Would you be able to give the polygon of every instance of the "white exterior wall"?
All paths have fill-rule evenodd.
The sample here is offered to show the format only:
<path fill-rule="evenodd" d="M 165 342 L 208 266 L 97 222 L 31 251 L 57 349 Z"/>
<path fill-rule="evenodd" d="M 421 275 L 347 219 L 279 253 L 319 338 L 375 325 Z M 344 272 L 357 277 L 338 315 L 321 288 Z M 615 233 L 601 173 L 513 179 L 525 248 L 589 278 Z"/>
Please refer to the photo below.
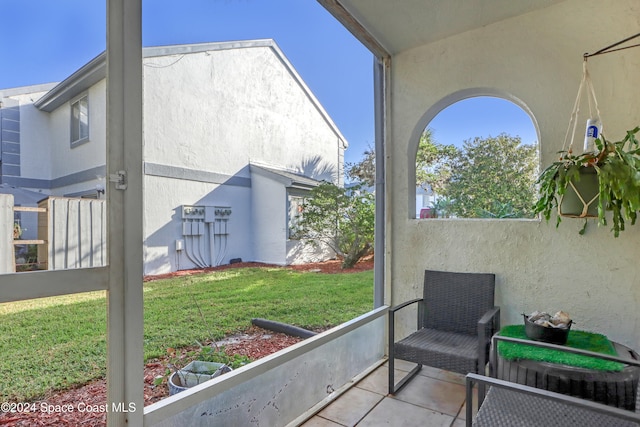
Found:
<path fill-rule="evenodd" d="M 176 239 L 183 239 L 181 209 L 183 205 L 210 206 L 231 206 L 233 210 L 228 223 L 228 236 L 225 255 L 221 264 L 227 264 L 231 258 L 241 258 L 246 261 L 253 259 L 250 230 L 246 226 L 250 221 L 250 188 L 235 188 L 200 182 L 183 181 L 181 186 L 173 179 L 144 175 L 144 201 L 145 209 L 144 216 L 145 238 L 144 254 L 145 260 L 144 274 L 159 274 L 180 269 L 194 268 L 195 266 L 188 258 L 185 249 L 178 252 L 175 245 Z M 208 261 L 211 256 L 204 256 Z M 207 245 L 205 252 L 209 249 Z"/>
<path fill-rule="evenodd" d="M 252 180 L 252 208 L 253 228 L 254 260 L 258 262 L 278 264 L 282 265 L 286 264 L 287 220 L 287 194 L 285 186 L 273 180 L 255 173 Z"/>
<path fill-rule="evenodd" d="M 233 213 L 229 221 L 230 232 L 224 264 L 233 258 L 269 263 L 285 264 L 287 260 L 286 233 L 286 187 L 252 182 L 249 164 L 252 160 L 282 168 L 304 171 L 305 175 L 320 178 L 325 177 L 303 169 L 304 162 L 318 158 L 330 165 L 342 167 L 343 143 L 288 67 L 279 57 L 274 47 L 259 46 L 145 58 L 144 72 L 145 163 L 165 166 L 177 171 L 187 169 L 197 176 L 204 174 L 206 183 L 187 179 L 146 176 L 145 181 L 145 274 L 159 274 L 174 270 L 195 267 L 184 254 L 175 254 L 175 240 L 181 237 L 179 205 L 231 206 Z"/>
<path fill-rule="evenodd" d="M 89 122 L 89 141 L 71 148 L 70 127 L 71 103 L 75 98 L 70 102 L 65 103 L 50 114 L 50 138 L 53 143 L 52 154 L 52 166 L 51 179 L 62 178 L 69 175 L 105 165 L 106 160 L 106 80 L 102 80 L 85 92 L 88 96 Z M 97 180 L 89 183 L 80 181 L 53 189 L 53 195 L 63 195 L 93 189 L 98 182 L 98 177 L 91 177 Z M 105 180 L 101 184 L 106 187 Z"/>
<path fill-rule="evenodd" d="M 49 132 L 49 115 L 39 110 L 33 106 L 33 101 L 41 97 L 46 92 L 35 92 L 10 97 L 20 102 L 20 148 L 21 154 L 20 161 L 21 175 L 31 178 L 42 179 L 50 179 L 52 166 L 51 157 L 52 148 Z"/>
<path fill-rule="evenodd" d="M 629 36 L 639 24 L 640 6 L 636 0 L 605 2 L 594 0 L 569 0 L 556 5 L 407 51 L 392 58 L 391 115 L 387 171 L 388 228 L 386 248 L 389 259 L 387 285 L 392 305 L 421 295 L 424 269 L 497 273 L 497 304 L 502 307 L 502 324 L 522 323 L 522 312 L 564 310 L 571 314 L 578 329 L 597 331 L 634 348 L 640 348 L 640 317 L 638 313 L 640 290 L 637 256 L 640 251 L 640 225 L 631 226 L 616 239 L 607 227 L 590 226 L 585 237 L 577 234 L 583 222 L 566 218 L 559 227 L 536 220 L 417 220 L 412 218 L 415 213 L 415 192 L 410 171 L 415 169 L 414 158 L 420 132 L 439 111 L 462 97 L 460 91 L 511 96 L 521 100 L 520 104 L 531 112 L 539 131 L 542 167 L 552 162 L 562 144 L 582 73 L 582 53 L 594 51 Z M 589 59 L 589 66 L 607 136 L 616 140 L 627 130 L 639 125 L 640 48 Z M 414 326 L 408 315 L 403 322 L 405 332 Z M 491 88 L 474 92 L 473 88 Z"/>
<path fill-rule="evenodd" d="M 271 47 L 255 47 L 149 58 L 145 59 L 145 161 L 185 167 L 198 170 L 211 170 L 213 164 L 217 173 L 249 177 L 247 166 L 250 160 L 286 167 L 299 167 L 302 160 L 318 156 L 333 165 L 339 164 L 339 138 L 318 112 L 316 107 Z"/>
<path fill-rule="evenodd" d="M 230 206 L 232 210 L 222 263 L 234 258 L 284 264 L 287 260 L 286 221 L 286 193 L 277 204 L 271 193 L 256 195 L 268 209 L 259 209 L 260 238 L 254 236 L 256 223 L 252 218 L 251 161 L 297 172 L 317 179 L 332 179 L 321 170 L 326 164 L 334 168 L 340 183 L 342 178 L 343 153 L 347 143 L 279 49 L 271 40 L 210 45 L 212 50 L 202 51 L 204 45 L 158 48 L 144 60 L 144 105 L 145 217 L 145 274 L 156 274 L 196 267 L 183 252 L 178 253 L 175 248 L 176 240 L 182 238 L 181 205 Z M 21 127 L 22 177 L 51 181 L 53 195 L 75 195 L 94 191 L 97 185 L 109 189 L 108 180 L 98 172 L 104 170 L 106 139 L 106 80 L 102 80 L 49 113 L 41 112 L 31 105 L 43 94 L 19 96 L 25 104 Z M 89 141 L 72 148 L 70 142 L 70 104 L 85 93 L 89 96 Z M 272 250 L 276 239 L 280 239 L 277 251 Z M 320 171 L 308 168 L 314 164 L 320 167 Z M 177 50 L 188 53 L 166 54 Z M 277 192 L 285 192 L 284 185 Z"/>

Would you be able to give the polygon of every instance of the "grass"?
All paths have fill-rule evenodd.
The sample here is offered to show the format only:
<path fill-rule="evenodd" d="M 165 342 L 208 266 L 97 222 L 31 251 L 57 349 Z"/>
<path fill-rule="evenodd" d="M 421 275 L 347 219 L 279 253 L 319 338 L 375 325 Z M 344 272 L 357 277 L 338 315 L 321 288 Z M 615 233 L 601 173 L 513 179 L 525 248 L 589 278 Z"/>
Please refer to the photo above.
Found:
<path fill-rule="evenodd" d="M 611 371 L 620 371 L 624 368 L 624 364 L 595 358 L 588 356 L 573 354 L 556 350 L 541 348 L 506 342 L 499 342 L 498 347 L 501 356 L 508 360 L 524 359 L 555 363 L 589 369 Z M 609 339 L 603 335 L 579 330 L 571 330 L 568 335 L 566 346 L 611 355 L 618 355 Z M 513 338 L 528 339 L 524 331 L 524 325 L 509 325 L 500 330 L 500 335 Z"/>
<path fill-rule="evenodd" d="M 160 280 L 144 284 L 144 360 L 165 355 L 168 348 L 178 348 L 245 330 L 250 326 L 251 318 L 259 317 L 292 324 L 310 329 L 324 329 L 344 322 L 370 310 L 373 305 L 373 272 L 341 274 L 325 274 L 298 272 L 280 268 L 248 268 L 226 270 L 199 275 Z M 76 295 L 0 304 L 0 401 L 20 401 L 40 399 L 53 391 L 82 384 L 106 374 L 106 303 L 104 291 Z M 195 299 L 204 316 L 204 322 L 195 304 Z"/>

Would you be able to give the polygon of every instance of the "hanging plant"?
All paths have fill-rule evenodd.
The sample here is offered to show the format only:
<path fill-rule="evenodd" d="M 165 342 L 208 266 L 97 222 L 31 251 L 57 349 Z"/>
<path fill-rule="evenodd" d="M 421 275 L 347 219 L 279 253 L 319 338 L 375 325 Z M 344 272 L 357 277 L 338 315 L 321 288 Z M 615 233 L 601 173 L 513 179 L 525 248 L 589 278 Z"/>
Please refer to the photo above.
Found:
<path fill-rule="evenodd" d="M 602 123 L 593 85 L 587 67 L 587 57 L 604 53 L 623 42 L 639 36 L 639 34 L 601 50 L 592 55 L 584 54 L 583 73 L 564 142 L 564 148 L 569 141 L 568 149 L 559 152 L 560 158 L 545 169 L 538 178 L 539 196 L 534 208 L 534 213 L 541 213 L 548 222 L 555 207 L 558 211 L 556 227 L 560 224 L 562 217 L 585 218 L 585 225 L 579 233 L 584 234 L 588 218 L 597 218 L 600 225 L 607 225 L 607 212 L 611 212 L 614 236 L 618 238 L 620 231 L 625 230 L 625 220 L 635 224 L 640 206 L 640 146 L 635 136 L 640 130 L 640 126 L 626 132 L 626 136 L 619 141 L 613 142 L 607 140 L 602 132 Z M 589 117 L 586 128 L 583 154 L 574 155 L 573 147 L 582 92 L 586 90 L 589 108 Z"/>
<path fill-rule="evenodd" d="M 620 231 L 625 229 L 625 221 L 630 221 L 631 225 L 635 224 L 640 206 L 640 145 L 635 135 L 640 131 L 640 126 L 626 132 L 625 138 L 615 142 L 607 141 L 603 134 L 595 142 L 597 151 L 573 155 L 571 150 L 561 151 L 560 159 L 549 166 L 542 172 L 537 182 L 539 186 L 539 197 L 533 211 L 541 213 L 548 222 L 555 207 L 559 213 L 556 226 L 561 222 L 562 212 L 561 203 L 568 193 L 576 191 L 585 203 L 582 215 L 563 215 L 584 218 L 595 217 L 592 209 L 590 214 L 588 207 L 597 206 L 597 221 L 602 225 L 607 225 L 606 212 L 611 212 L 614 236 L 618 238 Z M 576 190 L 588 174 L 595 172 L 597 179 L 597 190 L 596 199 L 584 200 L 588 198 Z M 584 227 L 579 233 L 584 234 Z"/>

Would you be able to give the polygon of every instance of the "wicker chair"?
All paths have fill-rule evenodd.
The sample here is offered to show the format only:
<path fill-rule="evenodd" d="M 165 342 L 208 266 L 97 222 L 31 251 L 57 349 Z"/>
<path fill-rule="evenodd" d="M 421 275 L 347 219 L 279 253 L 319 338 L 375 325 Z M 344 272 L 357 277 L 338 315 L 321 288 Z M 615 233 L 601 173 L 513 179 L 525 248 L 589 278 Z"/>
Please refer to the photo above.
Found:
<path fill-rule="evenodd" d="M 500 327 L 500 308 L 494 306 L 495 275 L 487 273 L 462 273 L 425 270 L 423 298 L 408 301 L 389 310 L 389 393 L 394 394 L 398 391 L 426 365 L 463 374 L 483 372 L 486 365 L 491 337 Z M 395 315 L 399 310 L 418 302 L 417 331 L 395 343 Z M 396 386 L 394 375 L 394 362 L 396 358 L 418 364 Z"/>
<path fill-rule="evenodd" d="M 635 412 L 581 398 L 475 374 L 468 374 L 466 380 L 466 427 L 558 426 L 567 427 L 590 427 L 613 426 L 617 427 L 640 426 L 640 381 L 636 389 Z M 640 367 L 640 361 L 595 353 L 563 346 L 495 336 L 494 340 L 518 342 L 541 347 L 549 347 L 562 351 L 586 355 Z M 483 391 L 478 393 L 478 411 L 474 420 L 473 415 L 473 384 L 485 387 L 490 386 L 485 398 Z M 498 347 L 494 343 L 494 350 Z"/>

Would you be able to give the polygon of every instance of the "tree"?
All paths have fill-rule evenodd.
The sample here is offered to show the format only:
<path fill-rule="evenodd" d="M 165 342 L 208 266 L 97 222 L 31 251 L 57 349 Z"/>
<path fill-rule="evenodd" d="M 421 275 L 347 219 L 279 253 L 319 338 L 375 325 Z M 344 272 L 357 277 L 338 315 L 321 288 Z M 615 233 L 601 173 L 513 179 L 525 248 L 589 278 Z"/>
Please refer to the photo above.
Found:
<path fill-rule="evenodd" d="M 513 137 L 503 133 L 496 137 L 477 138 L 463 142 L 463 148 L 458 157 L 449 182 L 443 194 L 452 200 L 452 210 L 457 216 L 466 218 L 481 217 L 507 218 L 511 217 L 532 218 L 535 199 L 535 183 L 537 171 L 537 155 L 535 146 L 522 144 L 520 136 Z"/>
<path fill-rule="evenodd" d="M 375 151 L 374 149 L 370 144 L 363 154 L 363 158 L 360 162 L 353 164 L 347 164 L 347 176 L 356 182 L 362 183 L 366 186 L 371 187 L 375 185 L 376 174 L 375 169 Z"/>
<path fill-rule="evenodd" d="M 416 186 L 422 187 L 426 191 L 430 190 L 440 195 L 450 179 L 452 172 L 452 165 L 454 160 L 458 154 L 458 149 L 453 145 L 446 145 L 435 143 L 432 129 L 428 128 L 421 135 L 416 156 Z"/>
<path fill-rule="evenodd" d="M 373 248 L 375 223 L 374 218 L 375 202 L 373 194 L 362 190 L 362 186 L 358 185 L 348 189 L 342 188 L 330 183 L 322 183 L 311 191 L 309 196 L 303 204 L 301 214 L 297 219 L 295 234 L 297 238 L 316 244 L 323 243 L 332 248 L 342 260 L 342 268 L 350 268 L 362 257 L 371 253 Z"/>
<path fill-rule="evenodd" d="M 453 145 L 442 145 L 434 141 L 433 134 L 433 130 L 428 128 L 421 135 L 416 156 L 416 185 L 428 190 L 439 192 L 447 182 L 451 174 L 451 165 L 458 153 L 458 149 Z M 356 182 L 362 183 L 367 186 L 373 186 L 375 183 L 375 150 L 370 146 L 364 151 L 362 160 L 354 164 L 349 164 L 347 168 L 347 175 Z"/>

